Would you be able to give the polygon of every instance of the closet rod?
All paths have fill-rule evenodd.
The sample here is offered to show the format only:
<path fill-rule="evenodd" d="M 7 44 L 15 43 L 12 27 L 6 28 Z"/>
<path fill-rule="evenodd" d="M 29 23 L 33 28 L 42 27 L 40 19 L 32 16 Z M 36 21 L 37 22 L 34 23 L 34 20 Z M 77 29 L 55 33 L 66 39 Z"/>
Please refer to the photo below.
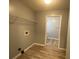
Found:
<path fill-rule="evenodd" d="M 26 21 L 26 20 L 31 22 L 38 23 L 34 20 L 31 20 L 20 17 L 11 15 L 9 16 L 12 17 L 22 19 Z"/>

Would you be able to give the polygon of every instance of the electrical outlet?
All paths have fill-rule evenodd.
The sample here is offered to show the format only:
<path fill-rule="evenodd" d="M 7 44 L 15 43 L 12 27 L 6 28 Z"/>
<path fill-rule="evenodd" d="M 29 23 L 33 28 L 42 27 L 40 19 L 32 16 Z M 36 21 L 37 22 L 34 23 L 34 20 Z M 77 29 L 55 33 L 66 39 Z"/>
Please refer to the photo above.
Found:
<path fill-rule="evenodd" d="M 24 54 L 24 50 L 23 51 L 22 49 L 21 54 Z"/>
<path fill-rule="evenodd" d="M 18 48 L 18 51 L 21 51 L 21 48 Z"/>

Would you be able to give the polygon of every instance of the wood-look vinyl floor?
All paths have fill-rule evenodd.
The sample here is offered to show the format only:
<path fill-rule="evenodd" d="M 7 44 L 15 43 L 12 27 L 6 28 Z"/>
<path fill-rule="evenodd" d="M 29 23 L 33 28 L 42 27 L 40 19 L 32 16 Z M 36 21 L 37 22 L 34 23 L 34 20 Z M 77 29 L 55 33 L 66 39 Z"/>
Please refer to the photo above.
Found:
<path fill-rule="evenodd" d="M 27 51 L 19 57 L 16 59 L 65 59 L 65 50 L 57 49 L 59 48 L 54 48 L 48 45 L 46 46 L 44 46 L 35 45 Z"/>
<path fill-rule="evenodd" d="M 52 39 L 48 39 L 47 42 L 47 46 L 54 48 L 58 48 L 58 44 L 59 40 Z"/>

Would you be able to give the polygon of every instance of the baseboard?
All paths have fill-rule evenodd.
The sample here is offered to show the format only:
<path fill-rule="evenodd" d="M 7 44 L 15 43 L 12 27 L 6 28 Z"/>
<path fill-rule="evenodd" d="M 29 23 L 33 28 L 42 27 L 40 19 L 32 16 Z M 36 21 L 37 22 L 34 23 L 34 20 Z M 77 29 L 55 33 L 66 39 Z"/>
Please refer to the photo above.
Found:
<path fill-rule="evenodd" d="M 57 48 L 65 51 L 67 50 L 64 48 Z"/>
<path fill-rule="evenodd" d="M 45 44 L 35 43 L 34 44 L 34 45 L 45 46 Z"/>
<path fill-rule="evenodd" d="M 28 47 L 25 49 L 24 48 L 24 52 L 25 52 L 29 49 L 34 45 L 36 45 L 34 43 L 32 44 Z"/>
<path fill-rule="evenodd" d="M 22 54 L 20 53 L 18 54 L 14 57 L 11 59 L 16 59 Z"/>
<path fill-rule="evenodd" d="M 31 48 L 34 44 L 35 43 L 32 44 L 25 49 L 24 48 L 24 52 Z M 18 54 L 14 57 L 11 59 L 17 59 L 20 55 L 21 57 L 21 53 Z"/>
<path fill-rule="evenodd" d="M 32 44 L 25 49 L 24 48 L 24 52 L 25 52 L 33 46 L 35 45 L 44 46 L 45 46 L 45 44 L 35 43 Z M 14 57 L 11 59 L 17 59 L 20 55 L 21 57 L 21 53 L 18 54 Z"/>

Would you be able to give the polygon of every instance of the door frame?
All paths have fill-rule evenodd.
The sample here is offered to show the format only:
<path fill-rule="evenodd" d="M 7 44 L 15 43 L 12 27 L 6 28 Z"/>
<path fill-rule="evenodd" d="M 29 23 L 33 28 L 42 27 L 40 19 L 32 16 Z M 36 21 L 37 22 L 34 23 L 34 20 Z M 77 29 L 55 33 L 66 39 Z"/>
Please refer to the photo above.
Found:
<path fill-rule="evenodd" d="M 59 37 L 58 48 L 60 48 L 60 37 L 61 27 L 62 19 L 62 15 L 47 15 L 45 19 L 45 45 L 47 45 L 47 17 L 59 16 L 60 18 L 60 26 L 59 33 Z"/>

